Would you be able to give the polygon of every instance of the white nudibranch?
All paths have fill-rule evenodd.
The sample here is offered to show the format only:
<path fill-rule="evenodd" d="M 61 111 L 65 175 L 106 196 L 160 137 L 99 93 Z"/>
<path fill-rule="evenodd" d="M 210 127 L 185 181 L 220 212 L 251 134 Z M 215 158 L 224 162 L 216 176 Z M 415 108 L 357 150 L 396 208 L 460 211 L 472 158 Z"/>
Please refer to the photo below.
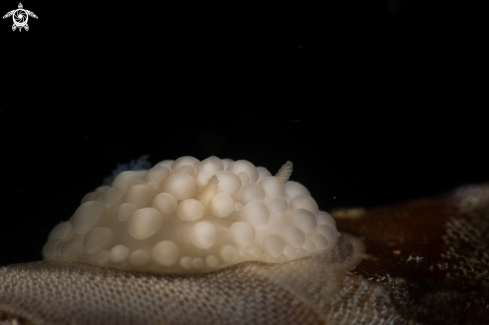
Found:
<path fill-rule="evenodd" d="M 316 202 L 305 187 L 299 183 L 288 180 L 292 172 L 292 162 L 286 162 L 274 177 L 265 167 L 255 167 L 250 161 L 222 159 L 213 156 L 201 161 L 188 155 L 174 160 L 165 160 L 146 170 L 121 172 L 109 186 L 102 186 L 84 196 L 80 206 L 69 220 L 56 225 L 49 235 L 48 240 L 43 249 L 43 255 L 46 260 L 58 260 L 75 261 L 127 270 L 135 270 L 162 273 L 194 273 L 211 271 L 246 261 L 256 261 L 270 263 L 284 262 L 331 250 L 336 245 L 338 234 L 334 219 L 326 212 L 319 210 Z"/>

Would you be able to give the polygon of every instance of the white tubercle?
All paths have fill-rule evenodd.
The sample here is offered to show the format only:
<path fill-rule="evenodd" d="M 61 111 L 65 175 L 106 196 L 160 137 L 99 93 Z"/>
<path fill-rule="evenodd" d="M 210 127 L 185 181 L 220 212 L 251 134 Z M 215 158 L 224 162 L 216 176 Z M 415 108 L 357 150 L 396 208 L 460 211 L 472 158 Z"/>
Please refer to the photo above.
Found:
<path fill-rule="evenodd" d="M 157 209 L 158 210 L 163 214 L 169 214 L 173 212 L 177 207 L 178 203 L 175 197 L 169 193 L 159 193 L 153 200 L 151 204 L 152 207 Z"/>
<path fill-rule="evenodd" d="M 189 156 L 183 156 L 185 157 L 181 157 L 175 160 L 172 165 L 171 168 L 172 171 L 177 171 L 180 167 L 185 166 L 189 166 L 195 169 L 200 162 L 199 160 L 193 157 Z"/>
<path fill-rule="evenodd" d="M 170 170 L 167 167 L 163 166 L 157 166 L 159 167 L 155 167 L 148 171 L 144 178 L 147 182 L 153 181 L 157 182 L 160 186 L 162 186 L 170 174 Z"/>
<path fill-rule="evenodd" d="M 145 251 L 141 249 L 136 249 L 130 254 L 129 259 L 129 261 L 131 265 L 140 269 L 148 264 L 150 260 L 149 254 Z"/>
<path fill-rule="evenodd" d="M 234 211 L 234 201 L 231 197 L 231 196 L 225 193 L 217 193 L 217 194 L 213 196 L 210 206 L 210 210 L 212 214 L 218 217 L 226 217 Z"/>
<path fill-rule="evenodd" d="M 90 231 L 100 220 L 103 217 L 107 210 L 106 205 L 101 202 L 95 201 L 90 201 L 83 204 L 76 210 L 74 215 L 71 221 L 75 232 L 83 235 Z"/>
<path fill-rule="evenodd" d="M 224 163 L 219 158 L 215 157 L 210 157 L 202 161 L 197 165 L 197 169 L 199 173 L 204 171 L 209 173 L 213 175 L 218 172 L 224 170 Z"/>
<path fill-rule="evenodd" d="M 55 226 L 49 235 L 48 240 L 48 242 L 57 239 L 63 240 L 67 238 L 73 231 L 73 229 L 72 225 L 70 221 L 65 221 Z"/>
<path fill-rule="evenodd" d="M 242 186 L 241 179 L 237 175 L 232 172 L 228 171 L 222 171 L 217 173 L 216 174 L 218 183 L 217 188 L 218 192 L 224 192 L 229 194 L 233 194 L 237 192 L 241 187 Z"/>
<path fill-rule="evenodd" d="M 266 197 L 270 198 L 271 199 L 284 197 L 284 183 L 281 178 L 274 176 L 270 176 L 263 178 L 260 182 L 260 184 L 263 188 L 265 192 Z"/>
<path fill-rule="evenodd" d="M 163 191 L 171 194 L 178 200 L 182 200 L 186 199 L 191 198 L 197 193 L 197 184 L 195 179 L 190 175 L 185 174 L 181 173 L 176 173 L 168 178 L 163 186 Z"/>
<path fill-rule="evenodd" d="M 126 246 L 122 245 L 116 245 L 111 249 L 109 257 L 112 262 L 115 263 L 121 263 L 125 261 L 129 258 L 129 254 L 130 254 L 129 250 Z"/>
<path fill-rule="evenodd" d="M 133 214 L 129 219 L 127 226 L 127 230 L 130 235 L 135 239 L 140 240 L 144 240 L 150 237 L 160 230 L 163 224 L 163 218 L 160 212 L 153 208 L 144 208 L 136 211 Z"/>
<path fill-rule="evenodd" d="M 249 244 L 253 243 L 255 236 L 255 230 L 249 223 L 241 221 L 240 221 L 233 223 L 230 229 L 234 240 L 238 245 L 245 246 Z"/>
<path fill-rule="evenodd" d="M 193 221 L 202 218 L 205 212 L 203 204 L 199 201 L 195 199 L 189 198 L 191 199 L 186 199 L 180 202 L 176 210 L 176 213 L 179 218 L 184 221 Z"/>
<path fill-rule="evenodd" d="M 259 228 L 264 226 L 268 223 L 269 219 L 269 210 L 265 204 L 258 202 L 251 202 L 246 205 L 242 208 L 240 212 L 241 220 L 246 221 L 256 228 Z"/>
<path fill-rule="evenodd" d="M 171 241 L 165 240 L 158 243 L 153 247 L 151 255 L 152 259 L 158 264 L 168 267 L 174 265 L 177 261 L 179 257 L 179 250 L 176 244 Z"/>
<path fill-rule="evenodd" d="M 91 231 L 85 236 L 84 241 L 84 248 L 85 252 L 89 254 L 93 254 L 97 253 L 107 246 L 112 240 L 114 235 L 111 229 L 104 227 L 97 227 Z"/>
<path fill-rule="evenodd" d="M 290 180 L 293 165 L 290 161 L 283 165 L 274 177 L 265 167 L 255 167 L 250 161 L 223 159 L 213 156 L 201 161 L 193 157 L 186 156 L 173 160 L 163 160 L 147 171 L 126 171 L 119 174 L 109 186 L 101 186 L 84 196 L 81 204 L 70 220 L 60 223 L 53 228 L 43 249 L 44 258 L 90 263 L 102 266 L 135 271 L 146 271 L 160 273 L 192 273 L 207 272 L 247 261 L 256 261 L 268 263 L 284 262 L 333 249 L 339 237 L 334 219 L 327 212 L 321 211 L 305 186 Z"/>
<path fill-rule="evenodd" d="M 305 238 L 304 232 L 303 232 L 299 229 L 296 227 L 292 226 L 285 229 L 284 234 L 285 239 L 294 247 L 296 248 L 300 248 L 304 244 Z"/>
<path fill-rule="evenodd" d="M 201 221 L 193 225 L 191 232 L 191 240 L 194 245 L 199 248 L 207 249 L 213 246 L 216 240 L 216 230 L 213 224 L 205 221 Z"/>
<path fill-rule="evenodd" d="M 242 187 L 241 192 L 242 199 L 247 203 L 252 202 L 261 202 L 265 197 L 265 191 L 261 185 L 254 182 L 251 182 Z"/>

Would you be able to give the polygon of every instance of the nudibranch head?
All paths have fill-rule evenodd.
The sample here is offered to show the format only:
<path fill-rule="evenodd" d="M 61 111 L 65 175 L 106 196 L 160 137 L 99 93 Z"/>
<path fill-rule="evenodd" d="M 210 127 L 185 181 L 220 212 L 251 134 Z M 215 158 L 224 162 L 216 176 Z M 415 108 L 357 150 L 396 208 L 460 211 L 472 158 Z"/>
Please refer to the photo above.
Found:
<path fill-rule="evenodd" d="M 161 273 L 194 273 L 211 271 L 246 261 L 257 261 L 269 263 L 284 262 L 330 250 L 335 247 L 338 237 L 334 219 L 326 212 L 320 211 L 316 202 L 304 186 L 288 179 L 292 171 L 292 163 L 287 162 L 274 177 L 265 167 L 255 167 L 250 161 L 222 159 L 213 156 L 201 161 L 189 156 L 162 161 L 149 170 L 125 171 L 119 174 L 109 186 L 102 186 L 87 194 L 70 220 L 58 224 L 51 232 L 43 249 L 43 255 L 46 260 L 60 260 L 75 261 L 127 270 L 147 271 Z"/>

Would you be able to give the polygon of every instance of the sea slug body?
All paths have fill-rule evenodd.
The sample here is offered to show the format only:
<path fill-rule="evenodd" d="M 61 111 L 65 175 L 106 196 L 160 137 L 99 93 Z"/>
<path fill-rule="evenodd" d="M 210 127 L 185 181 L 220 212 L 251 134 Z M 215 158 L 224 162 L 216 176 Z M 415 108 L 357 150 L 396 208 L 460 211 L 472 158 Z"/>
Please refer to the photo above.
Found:
<path fill-rule="evenodd" d="M 326 212 L 320 211 L 316 202 L 304 186 L 288 179 L 292 172 L 292 162 L 286 162 L 274 177 L 265 167 L 255 167 L 250 161 L 222 159 L 213 156 L 201 161 L 188 155 L 174 160 L 165 160 L 146 170 L 120 172 L 110 185 L 102 186 L 86 195 L 70 220 L 58 224 L 51 232 L 43 249 L 44 259 L 75 261 L 119 269 L 160 273 L 191 273 L 208 272 L 246 261 L 256 261 L 268 263 L 284 262 L 331 250 L 335 247 L 338 237 L 334 219 Z"/>

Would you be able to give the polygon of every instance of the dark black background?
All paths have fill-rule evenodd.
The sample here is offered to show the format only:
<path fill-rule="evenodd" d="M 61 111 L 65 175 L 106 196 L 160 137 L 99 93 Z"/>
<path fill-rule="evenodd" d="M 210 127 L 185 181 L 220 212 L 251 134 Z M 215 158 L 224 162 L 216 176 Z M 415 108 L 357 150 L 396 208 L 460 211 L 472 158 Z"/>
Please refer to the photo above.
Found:
<path fill-rule="evenodd" d="M 482 23 L 477 17 L 477 8 L 454 2 L 430 1 L 402 1 L 398 14 L 389 14 L 387 2 L 369 1 L 334 1 L 310 5 L 306 3 L 256 4 L 245 2 L 222 4 L 179 2 L 23 2 L 24 8 L 33 11 L 40 19 L 29 18 L 30 31 L 11 32 L 12 18 L 1 20 L 0 30 L 2 77 L 0 112 L 1 156 L 0 264 L 37 260 L 49 232 L 55 224 L 72 216 L 85 192 L 95 189 L 116 166 L 147 153 L 153 163 L 186 155 L 202 159 L 214 155 L 224 158 L 245 159 L 275 171 L 289 159 L 295 164 L 292 179 L 307 185 L 323 210 L 352 206 L 370 207 L 439 194 L 460 185 L 488 181 L 486 101 L 481 95 L 487 92 L 487 78 L 484 73 Z M 17 7 L 18 3 L 5 1 L 0 6 L 3 14 Z"/>

